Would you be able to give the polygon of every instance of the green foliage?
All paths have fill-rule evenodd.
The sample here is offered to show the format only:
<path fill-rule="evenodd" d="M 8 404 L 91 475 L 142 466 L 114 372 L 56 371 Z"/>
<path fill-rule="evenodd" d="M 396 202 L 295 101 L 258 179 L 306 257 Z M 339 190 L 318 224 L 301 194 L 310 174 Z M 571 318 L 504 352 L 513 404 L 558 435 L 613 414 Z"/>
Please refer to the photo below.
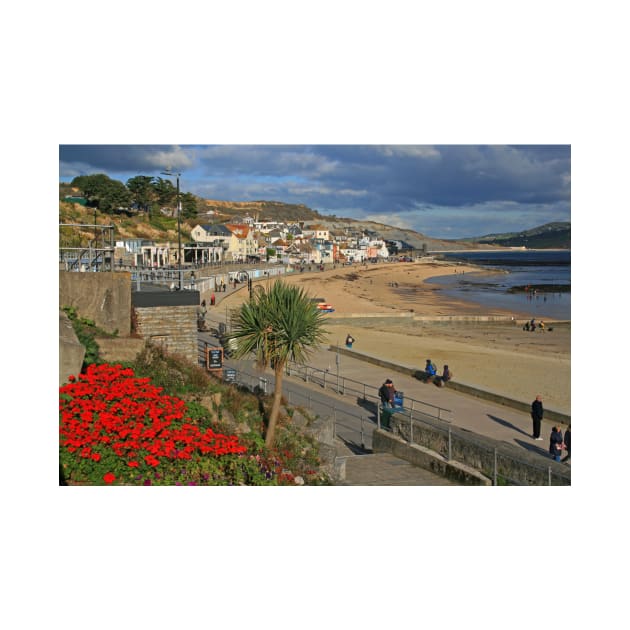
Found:
<path fill-rule="evenodd" d="M 79 317 L 76 308 L 71 306 L 65 306 L 62 309 L 67 315 L 72 324 L 74 330 L 80 343 L 85 347 L 85 355 L 83 363 L 83 368 L 92 363 L 99 363 L 101 360 L 100 353 L 100 349 L 96 340 L 97 337 L 112 337 L 117 335 L 117 331 L 111 334 L 103 330 L 96 326 L 94 320 Z"/>
<path fill-rule="evenodd" d="M 289 360 L 301 363 L 305 362 L 309 355 L 325 338 L 323 313 L 317 309 L 303 289 L 278 280 L 267 289 L 264 285 L 257 287 L 250 301 L 245 303 L 238 312 L 233 322 L 234 332 L 229 336 L 236 341 L 235 357 L 239 358 L 254 354 L 260 367 L 284 365 Z"/>
<path fill-rule="evenodd" d="M 153 188 L 160 206 L 175 206 L 177 194 L 177 190 L 170 180 L 158 177 L 153 182 Z"/>
<path fill-rule="evenodd" d="M 266 437 L 267 447 L 273 446 L 282 393 L 281 386 L 284 367 L 288 359 L 303 364 L 311 353 L 325 338 L 323 313 L 317 309 L 303 289 L 278 280 L 269 287 L 261 286 L 257 287 L 249 301 L 242 306 L 233 319 L 233 331 L 228 339 L 236 341 L 234 354 L 237 359 L 253 354 L 259 367 L 271 366 L 275 372 L 276 384 Z"/>
<path fill-rule="evenodd" d="M 132 365 L 135 373 L 139 376 L 151 378 L 152 382 L 156 385 L 164 388 L 165 392 L 171 395 L 182 395 L 190 393 L 203 393 L 211 390 L 212 381 L 207 372 L 200 367 L 191 363 L 187 358 L 166 353 L 160 348 L 147 343 L 136 358 Z"/>
<path fill-rule="evenodd" d="M 110 213 L 120 208 L 127 208 L 132 203 L 132 195 L 125 185 L 121 181 L 111 179 L 105 174 L 77 176 L 72 182 L 72 186 L 78 187 L 83 193 L 88 200 L 88 205 L 92 207 L 97 207 L 103 212 Z"/>
<path fill-rule="evenodd" d="M 154 178 L 147 176 L 136 176 L 127 180 L 127 189 L 131 192 L 133 202 L 141 209 L 146 212 L 150 212 L 151 204 L 155 197 L 155 192 L 153 186 Z"/>
<path fill-rule="evenodd" d="M 232 434 L 235 425 L 227 422 L 246 423 L 250 430 L 239 433 L 239 440 L 247 449 L 247 453 L 241 456 L 201 457 L 183 464 L 161 467 L 158 477 L 139 476 L 139 471 L 130 469 L 116 457 L 102 463 L 115 475 L 118 483 L 133 485 L 184 485 L 192 483 L 207 485 L 295 485 L 295 476 L 300 475 L 307 485 L 329 484 L 330 480 L 320 472 L 317 443 L 292 424 L 286 416 L 278 428 L 276 448 L 267 448 L 263 437 L 265 409 L 271 399 L 257 396 L 246 389 L 223 383 L 212 377 L 203 369 L 190 363 L 187 359 L 165 353 L 161 348 L 147 345 L 134 361 L 128 365 L 139 378 L 148 377 L 154 385 L 163 387 L 165 394 L 181 397 L 186 401 L 186 420 L 225 435 Z M 103 484 L 101 464 L 97 468 L 89 461 L 60 449 L 60 464 L 66 480 L 74 484 Z M 200 401 L 215 393 L 220 394 L 218 406 L 213 404 L 211 410 Z M 69 307 L 65 311 L 77 322 L 76 309 Z M 292 416 L 292 409 L 287 409 L 287 416 Z"/>
<path fill-rule="evenodd" d="M 177 218 L 173 217 L 167 216 L 159 212 L 152 213 L 150 220 L 150 225 L 155 228 L 161 230 L 166 231 L 173 230 L 177 230 Z"/>
<path fill-rule="evenodd" d="M 182 208 L 182 218 L 196 218 L 198 209 L 197 204 L 197 198 L 191 193 L 180 193 L 181 204 Z"/>

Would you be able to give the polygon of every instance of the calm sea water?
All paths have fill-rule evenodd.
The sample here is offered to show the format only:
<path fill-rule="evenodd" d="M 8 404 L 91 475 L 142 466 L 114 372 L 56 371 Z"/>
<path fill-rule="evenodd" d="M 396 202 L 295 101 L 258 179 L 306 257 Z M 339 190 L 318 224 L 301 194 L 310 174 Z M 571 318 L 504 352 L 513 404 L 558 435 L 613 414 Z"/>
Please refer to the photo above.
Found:
<path fill-rule="evenodd" d="M 440 285 L 447 295 L 491 307 L 506 309 L 538 319 L 543 318 L 570 320 L 571 314 L 570 276 L 571 272 L 571 254 L 569 250 L 557 251 L 525 251 L 512 250 L 504 252 L 470 252 L 444 253 L 444 257 L 450 260 L 459 260 L 482 266 L 487 269 L 489 273 L 480 272 L 461 274 L 456 273 L 433 278 L 428 281 Z M 564 292 L 540 292 L 533 296 L 523 292 L 514 294 L 507 292 L 511 287 L 530 285 L 560 285 L 570 288 Z"/>

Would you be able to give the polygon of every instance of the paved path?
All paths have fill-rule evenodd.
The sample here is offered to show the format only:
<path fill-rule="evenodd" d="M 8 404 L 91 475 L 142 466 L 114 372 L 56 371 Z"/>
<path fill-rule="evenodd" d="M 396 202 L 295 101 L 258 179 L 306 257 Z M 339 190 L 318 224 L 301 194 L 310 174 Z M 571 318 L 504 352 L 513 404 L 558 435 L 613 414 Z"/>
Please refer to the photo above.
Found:
<path fill-rule="evenodd" d="M 342 486 L 455 486 L 460 485 L 441 476 L 419 467 L 411 464 L 388 453 L 379 453 L 367 455 L 351 455 L 346 458 L 346 480 L 338 484 Z"/>
<path fill-rule="evenodd" d="M 431 383 L 426 384 L 411 376 L 395 372 L 358 359 L 340 355 L 339 373 L 345 377 L 359 381 L 378 388 L 386 378 L 391 378 L 397 390 L 405 392 L 405 397 L 423 401 L 452 411 L 452 425 L 463 428 L 494 439 L 515 445 L 520 448 L 540 455 L 542 463 L 549 461 L 548 447 L 551 430 L 553 423 L 543 419 L 541 434 L 543 441 L 535 441 L 532 437 L 532 421 L 529 413 L 518 410 L 446 388 L 440 388 Z M 309 365 L 321 369 L 328 369 L 330 373 L 336 375 L 336 353 L 326 349 L 320 349 L 309 358 Z M 537 393 L 533 391 L 532 400 Z"/>
<path fill-rule="evenodd" d="M 542 466 L 550 461 L 548 450 L 549 437 L 553 423 L 543 420 L 541 434 L 543 441 L 536 441 L 531 437 L 532 423 L 529 413 L 518 410 L 446 388 L 439 388 L 433 384 L 426 384 L 411 376 L 391 371 L 357 358 L 339 355 L 339 375 L 378 388 L 386 378 L 391 378 L 397 390 L 405 392 L 405 399 L 414 398 L 450 410 L 453 425 L 499 441 L 509 443 L 539 456 Z M 414 473 L 401 464 L 395 467 L 391 461 L 372 457 L 363 463 L 353 458 L 346 463 L 347 485 L 433 485 L 421 482 L 425 471 L 407 464 L 412 469 L 416 469 Z M 332 379 L 337 373 L 337 354 L 324 346 L 309 357 L 309 366 L 328 371 Z M 356 404 L 356 396 L 343 396 L 328 388 L 325 395 L 352 404 Z M 297 376 L 285 377 L 287 381 L 299 382 L 315 391 L 323 392 L 320 384 L 306 383 Z M 416 474 L 417 483 L 411 481 L 408 474 Z M 371 469 L 373 478 L 366 472 Z M 532 392 L 533 399 L 537 392 Z"/>

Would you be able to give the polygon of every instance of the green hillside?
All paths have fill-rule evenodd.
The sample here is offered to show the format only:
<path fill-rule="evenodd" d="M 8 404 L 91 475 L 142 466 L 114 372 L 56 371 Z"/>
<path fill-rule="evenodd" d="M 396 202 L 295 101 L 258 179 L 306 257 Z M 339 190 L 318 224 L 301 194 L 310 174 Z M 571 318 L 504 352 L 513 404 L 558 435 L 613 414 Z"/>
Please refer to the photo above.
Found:
<path fill-rule="evenodd" d="M 552 222 L 532 229 L 514 233 L 491 234 L 466 240 L 472 243 L 481 244 L 496 245 L 506 247 L 526 247 L 530 249 L 571 249 L 571 226 L 570 222 Z"/>

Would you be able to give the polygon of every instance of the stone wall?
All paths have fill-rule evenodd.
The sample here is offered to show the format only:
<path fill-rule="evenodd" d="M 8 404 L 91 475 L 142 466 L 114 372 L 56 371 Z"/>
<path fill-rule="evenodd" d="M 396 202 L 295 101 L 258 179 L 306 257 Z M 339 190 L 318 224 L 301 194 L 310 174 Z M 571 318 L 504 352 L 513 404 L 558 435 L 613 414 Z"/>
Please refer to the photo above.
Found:
<path fill-rule="evenodd" d="M 387 452 L 414 465 L 439 475 L 463 485 L 491 485 L 491 480 L 476 470 L 458 462 L 448 460 L 444 457 L 422 446 L 415 444 L 410 444 L 399 437 L 383 430 L 376 429 L 373 434 L 373 453 Z"/>
<path fill-rule="evenodd" d="M 68 382 L 69 375 L 78 375 L 81 371 L 82 366 L 85 354 L 85 348 L 79 341 L 75 333 L 71 322 L 67 316 L 63 311 L 59 311 L 59 387 Z"/>
<path fill-rule="evenodd" d="M 145 344 L 145 340 L 136 338 L 128 337 L 121 338 L 115 337 L 109 338 L 98 338 L 97 341 L 99 348 L 99 354 L 103 361 L 110 363 L 129 362 L 133 362 L 142 350 Z"/>
<path fill-rule="evenodd" d="M 193 305 L 182 305 L 178 306 L 169 306 L 135 307 L 136 333 L 152 344 L 163 347 L 168 353 L 181 355 L 187 358 L 195 364 L 198 364 L 197 318 L 197 307 Z"/>
<path fill-rule="evenodd" d="M 59 309 L 70 305 L 77 310 L 79 316 L 93 320 L 98 327 L 110 333 L 117 331 L 120 336 L 129 336 L 131 326 L 131 278 L 129 272 L 108 272 L 84 273 L 59 271 Z"/>
<path fill-rule="evenodd" d="M 551 485 L 571 485 L 571 472 L 568 466 L 550 459 L 543 459 L 537 454 L 528 452 L 508 443 L 496 440 L 434 420 L 431 424 L 413 421 L 413 436 L 409 435 L 411 430 L 409 416 L 404 411 L 391 414 L 391 434 L 411 446 L 410 441 L 433 453 L 434 457 L 431 465 L 428 469 L 437 472 L 439 467 L 434 468 L 436 461 L 448 461 L 457 462 L 482 473 L 489 478 L 493 477 L 496 462 L 499 484 L 504 480 L 513 485 L 548 485 L 551 473 Z M 389 448 L 383 449 L 376 440 L 376 430 L 373 445 L 374 452 L 392 452 Z M 411 462 L 401 451 L 392 453 Z M 412 461 L 417 465 L 428 468 L 424 464 Z M 450 454 L 449 451 L 449 431 L 450 433 Z"/>

